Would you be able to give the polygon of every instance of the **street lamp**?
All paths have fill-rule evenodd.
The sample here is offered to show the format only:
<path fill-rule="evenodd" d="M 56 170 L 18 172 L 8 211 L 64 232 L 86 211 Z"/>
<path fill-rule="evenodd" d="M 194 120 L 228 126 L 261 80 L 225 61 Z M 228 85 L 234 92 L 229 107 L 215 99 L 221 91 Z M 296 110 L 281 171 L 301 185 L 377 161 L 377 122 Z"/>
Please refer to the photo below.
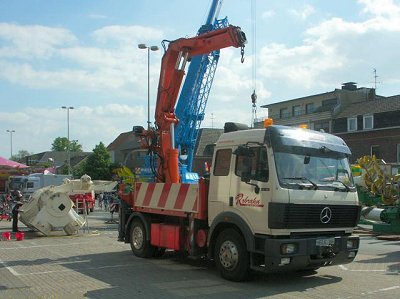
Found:
<path fill-rule="evenodd" d="M 148 121 L 147 119 L 148 127 L 148 131 L 150 128 L 150 123 L 151 125 L 150 118 L 150 49 L 151 51 L 155 51 L 159 50 L 158 46 L 148 46 L 145 44 L 139 44 L 138 47 L 140 49 L 147 49 L 148 53 L 148 60 L 147 58 L 148 66 L 147 65 L 148 73 Z"/>
<path fill-rule="evenodd" d="M 60 108 L 68 110 L 67 111 L 67 133 L 68 143 L 67 147 L 68 165 L 68 175 L 70 175 L 70 167 L 71 169 L 70 160 L 70 145 L 69 128 L 69 111 L 70 109 L 74 109 L 74 107 L 61 106 L 63 107 Z"/>
<path fill-rule="evenodd" d="M 13 133 L 16 131 L 14 130 L 5 130 L 10 133 L 10 142 L 11 154 L 10 158 L 12 159 L 13 154 L 12 139 Z"/>

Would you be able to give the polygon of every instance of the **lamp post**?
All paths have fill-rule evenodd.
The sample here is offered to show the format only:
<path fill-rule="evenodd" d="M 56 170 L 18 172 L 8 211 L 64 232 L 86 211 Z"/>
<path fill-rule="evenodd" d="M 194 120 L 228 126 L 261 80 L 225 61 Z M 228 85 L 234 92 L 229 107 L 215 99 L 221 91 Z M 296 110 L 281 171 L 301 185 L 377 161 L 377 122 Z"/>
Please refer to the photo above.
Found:
<path fill-rule="evenodd" d="M 147 122 L 148 126 L 148 131 L 150 128 L 150 123 L 151 125 L 150 118 L 150 49 L 151 51 L 155 51 L 159 50 L 158 46 L 148 46 L 145 44 L 139 44 L 138 47 L 140 49 L 147 49 L 148 55 L 147 63 L 148 79 L 148 104 L 148 118 Z"/>
<path fill-rule="evenodd" d="M 68 175 L 70 175 L 70 145 L 69 128 L 69 111 L 70 109 L 74 109 L 74 107 L 70 106 L 69 107 L 65 106 L 60 107 L 67 110 L 67 135 L 68 143 L 67 148 L 68 166 Z"/>
<path fill-rule="evenodd" d="M 12 158 L 13 154 L 13 144 L 12 139 L 13 133 L 16 131 L 14 130 L 5 130 L 10 133 L 10 146 L 11 154 L 10 158 Z"/>

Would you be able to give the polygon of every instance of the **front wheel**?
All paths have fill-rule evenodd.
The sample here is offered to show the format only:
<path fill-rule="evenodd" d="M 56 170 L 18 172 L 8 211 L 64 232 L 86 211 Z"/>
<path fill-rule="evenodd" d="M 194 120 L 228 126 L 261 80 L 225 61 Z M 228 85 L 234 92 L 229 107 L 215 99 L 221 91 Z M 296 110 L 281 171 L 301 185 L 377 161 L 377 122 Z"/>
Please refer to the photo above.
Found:
<path fill-rule="evenodd" d="M 140 219 L 135 219 L 132 223 L 130 231 L 130 242 L 131 248 L 135 256 L 144 258 L 148 258 L 153 256 L 154 255 L 155 247 L 150 244 L 150 240 L 146 238 L 146 232 L 145 227 L 143 223 Z"/>
<path fill-rule="evenodd" d="M 247 279 L 249 275 L 249 254 L 246 249 L 246 245 L 244 240 L 241 234 L 237 231 L 233 229 L 227 229 L 222 231 L 218 237 L 217 237 L 214 255 L 216 266 L 219 270 L 223 278 L 233 281 L 242 281 Z"/>

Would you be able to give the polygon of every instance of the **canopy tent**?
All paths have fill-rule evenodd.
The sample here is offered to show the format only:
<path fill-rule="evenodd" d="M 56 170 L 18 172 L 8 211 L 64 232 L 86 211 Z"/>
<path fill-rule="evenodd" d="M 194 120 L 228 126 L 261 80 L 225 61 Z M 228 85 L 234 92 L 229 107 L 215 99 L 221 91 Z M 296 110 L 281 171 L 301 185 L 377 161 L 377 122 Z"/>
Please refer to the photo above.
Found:
<path fill-rule="evenodd" d="M 26 165 L 21 163 L 10 160 L 7 159 L 0 156 L 0 167 L 4 167 L 17 168 L 25 168 L 30 167 Z"/>

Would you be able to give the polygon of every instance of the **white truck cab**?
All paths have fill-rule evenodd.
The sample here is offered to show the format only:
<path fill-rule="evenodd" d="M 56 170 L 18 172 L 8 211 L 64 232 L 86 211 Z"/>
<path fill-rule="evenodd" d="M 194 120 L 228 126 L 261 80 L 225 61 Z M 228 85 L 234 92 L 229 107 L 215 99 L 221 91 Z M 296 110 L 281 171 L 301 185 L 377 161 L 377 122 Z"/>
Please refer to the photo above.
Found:
<path fill-rule="evenodd" d="M 210 177 L 210 186 L 208 200 L 208 223 L 210 227 L 209 240 L 212 248 L 219 230 L 231 223 L 232 227 L 239 228 L 251 257 L 251 268 L 268 272 L 292 268 L 304 269 L 308 268 L 315 269 L 325 265 L 350 263 L 354 258 L 359 247 L 359 238 L 351 235 L 359 219 L 360 209 L 356 190 L 352 177 L 348 159 L 351 152 L 342 139 L 330 134 L 299 128 L 272 125 L 264 129 L 246 130 L 224 133 L 216 144 Z M 209 254 L 214 255 L 219 251 L 211 250 Z"/>

